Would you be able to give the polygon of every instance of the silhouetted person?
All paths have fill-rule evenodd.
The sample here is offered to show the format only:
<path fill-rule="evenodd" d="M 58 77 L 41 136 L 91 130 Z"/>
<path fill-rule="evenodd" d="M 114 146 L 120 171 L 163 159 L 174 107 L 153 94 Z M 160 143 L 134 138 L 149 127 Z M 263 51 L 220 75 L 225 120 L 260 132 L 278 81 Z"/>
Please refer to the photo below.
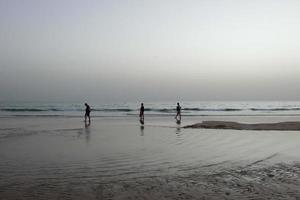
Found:
<path fill-rule="evenodd" d="M 144 107 L 143 103 L 141 103 L 140 112 L 140 116 L 139 114 L 140 120 L 140 121 L 143 125 L 144 123 Z"/>
<path fill-rule="evenodd" d="M 179 103 L 177 103 L 176 111 L 177 113 L 175 117 L 175 118 L 177 121 L 181 121 L 181 107 Z M 179 116 L 179 120 L 178 118 Z"/>
<path fill-rule="evenodd" d="M 91 120 L 90 119 L 90 114 L 91 110 L 90 106 L 86 103 L 85 104 L 86 107 L 85 112 L 85 121 L 86 123 L 88 117 L 89 120 L 89 124 Z"/>

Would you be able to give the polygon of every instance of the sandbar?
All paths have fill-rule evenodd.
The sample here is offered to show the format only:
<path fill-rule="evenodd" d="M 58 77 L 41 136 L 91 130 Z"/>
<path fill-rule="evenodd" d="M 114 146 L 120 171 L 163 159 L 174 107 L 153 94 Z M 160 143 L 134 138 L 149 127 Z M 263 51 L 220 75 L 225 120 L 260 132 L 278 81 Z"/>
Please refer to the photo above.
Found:
<path fill-rule="evenodd" d="M 296 131 L 300 130 L 300 121 L 287 122 L 269 123 L 256 123 L 252 124 L 235 122 L 231 121 L 203 121 L 203 122 L 185 126 L 182 128 L 193 128 L 214 129 L 224 129 L 245 130 L 273 130 L 292 131 Z"/>

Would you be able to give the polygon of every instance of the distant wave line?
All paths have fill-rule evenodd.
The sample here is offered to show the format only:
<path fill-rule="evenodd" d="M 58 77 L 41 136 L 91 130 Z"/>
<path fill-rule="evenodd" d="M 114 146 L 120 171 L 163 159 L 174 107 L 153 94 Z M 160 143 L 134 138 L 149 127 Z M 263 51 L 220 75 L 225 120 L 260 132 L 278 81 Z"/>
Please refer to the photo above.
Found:
<path fill-rule="evenodd" d="M 256 111 L 287 111 L 300 110 L 300 108 L 298 107 L 296 108 L 252 108 L 249 110 Z"/>
<path fill-rule="evenodd" d="M 57 111 L 61 112 L 66 111 L 84 111 L 84 109 L 69 109 L 51 108 L 0 108 L 0 111 L 13 112 L 38 112 Z M 92 111 L 105 112 L 134 112 L 138 111 L 138 109 L 120 108 L 92 108 Z M 226 109 L 211 109 L 193 108 L 184 108 L 181 110 L 186 111 L 240 111 L 243 109 L 224 108 Z M 165 108 L 161 109 L 149 108 L 145 108 L 145 111 L 152 112 L 172 113 L 176 111 L 176 109 L 171 109 Z"/>
<path fill-rule="evenodd" d="M 44 109 L 40 108 L 2 108 L 0 109 L 1 111 L 14 112 L 38 112 L 53 111 L 64 111 L 63 109 L 51 108 Z"/>
<path fill-rule="evenodd" d="M 193 112 L 193 111 L 202 112 L 226 112 L 247 111 L 248 110 L 253 111 L 298 111 L 300 110 L 299 106 L 294 108 L 243 108 L 245 109 L 237 108 L 183 108 L 182 111 Z M 0 111 L 9 112 L 75 112 L 75 111 L 79 112 L 83 112 L 84 110 L 85 109 L 73 108 L 0 108 Z M 123 112 L 127 113 L 134 112 L 138 112 L 138 109 L 122 108 L 95 108 L 91 110 L 93 111 L 100 112 Z M 158 109 L 160 108 L 145 108 L 145 111 L 151 112 L 168 113 L 172 113 L 176 112 L 176 109 L 164 108 Z"/>
<path fill-rule="evenodd" d="M 186 117 L 260 117 L 275 116 L 279 117 L 290 116 L 300 116 L 300 112 L 299 114 L 185 114 L 181 116 Z M 46 115 L 40 114 L 42 115 L 36 114 L 15 114 L 13 115 L 0 115 L 0 118 L 5 118 L 24 117 L 40 117 L 44 118 L 48 117 L 71 118 L 81 118 L 84 116 L 80 115 L 66 115 L 62 114 L 60 115 L 56 114 L 50 115 L 52 114 L 44 114 Z M 134 117 L 138 117 L 138 114 L 132 114 L 128 113 L 124 115 L 92 115 L 92 118 L 119 118 Z M 169 114 L 147 114 L 146 117 L 173 117 L 173 115 Z"/>

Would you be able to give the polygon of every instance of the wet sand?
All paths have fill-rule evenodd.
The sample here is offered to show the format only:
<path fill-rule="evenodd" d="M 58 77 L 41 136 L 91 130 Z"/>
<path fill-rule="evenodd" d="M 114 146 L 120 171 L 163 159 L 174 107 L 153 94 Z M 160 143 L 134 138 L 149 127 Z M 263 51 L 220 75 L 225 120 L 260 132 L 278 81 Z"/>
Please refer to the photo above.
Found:
<path fill-rule="evenodd" d="M 192 119 L 184 118 L 180 126 L 167 118 L 146 118 L 145 125 L 142 129 L 137 118 L 93 119 L 91 125 L 87 126 L 78 118 L 18 118 L 14 119 L 0 119 L 0 199 L 173 199 L 295 199 L 300 198 L 299 188 L 300 184 L 300 131 L 256 131 L 205 129 L 182 129 L 181 127 L 207 118 Z M 256 123 L 263 118 L 243 118 L 243 123 Z M 266 122 L 277 122 L 287 119 L 266 119 Z"/>
<path fill-rule="evenodd" d="M 34 183 L 29 186 L 15 184 L 3 186 L 0 188 L 1 199 L 129 199 L 206 199 L 282 199 L 300 199 L 300 163 L 288 164 L 284 163 L 280 163 L 273 165 L 263 165 L 256 163 L 248 166 L 217 167 L 213 166 L 200 167 L 183 173 L 170 175 L 152 176 L 152 175 L 136 178 L 132 178 L 120 180 L 104 181 L 100 180 L 88 181 L 82 177 L 72 180 L 68 180 L 67 184 L 62 179 L 61 181 L 53 180 L 49 177 L 40 183 Z M 25 189 L 20 192 L 19 190 L 20 186 Z"/>
<path fill-rule="evenodd" d="M 210 171 L 201 170 L 188 174 L 179 176 L 179 175 L 145 178 L 138 180 L 132 180 L 110 183 L 102 186 L 99 189 L 103 198 L 112 199 L 217 199 L 300 199 L 300 193 L 299 187 L 300 183 L 300 164 L 278 164 L 268 167 L 254 164 L 250 166 L 242 166 L 234 168 L 224 168 L 214 171 L 212 165 Z"/>
<path fill-rule="evenodd" d="M 184 126 L 184 128 L 196 128 L 217 129 L 224 129 L 245 130 L 273 130 L 292 131 L 299 131 L 300 129 L 300 121 L 294 122 L 287 122 L 267 123 L 259 123 L 251 124 L 241 123 L 229 121 L 203 121 L 203 122 L 190 125 Z"/>

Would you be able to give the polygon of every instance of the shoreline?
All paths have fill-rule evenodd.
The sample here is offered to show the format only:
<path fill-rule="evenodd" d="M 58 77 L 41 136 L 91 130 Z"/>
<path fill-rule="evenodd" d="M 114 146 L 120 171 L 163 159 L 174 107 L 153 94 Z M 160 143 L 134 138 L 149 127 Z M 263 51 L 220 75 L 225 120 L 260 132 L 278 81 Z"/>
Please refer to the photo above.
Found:
<path fill-rule="evenodd" d="M 231 121 L 203 121 L 203 122 L 185 126 L 183 128 L 205 129 L 222 129 L 243 130 L 270 130 L 291 131 L 299 131 L 300 129 L 300 121 L 283 122 L 273 123 L 251 123 L 253 124 L 247 123 L 242 123 Z"/>

